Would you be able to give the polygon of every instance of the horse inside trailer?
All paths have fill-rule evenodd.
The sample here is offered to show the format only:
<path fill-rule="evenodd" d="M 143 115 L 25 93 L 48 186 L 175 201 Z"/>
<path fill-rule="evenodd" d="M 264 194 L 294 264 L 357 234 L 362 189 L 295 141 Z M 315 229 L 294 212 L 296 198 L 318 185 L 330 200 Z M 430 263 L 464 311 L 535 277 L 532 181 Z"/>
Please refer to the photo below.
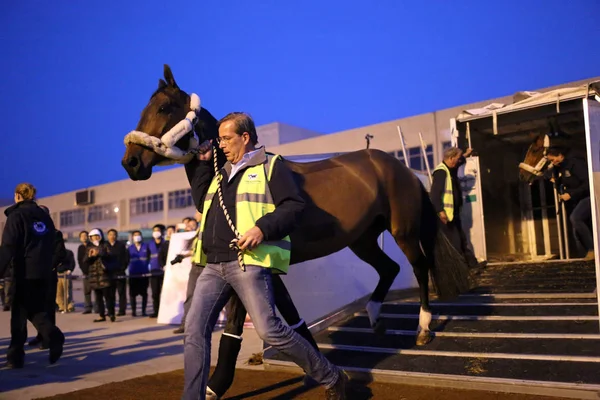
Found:
<path fill-rule="evenodd" d="M 512 104 L 506 105 L 495 103 L 479 109 L 467 110 L 451 120 L 454 139 L 461 148 L 471 147 L 475 150 L 478 180 L 481 194 L 480 215 L 471 215 L 474 221 L 481 220 L 480 229 L 471 229 L 470 239 L 475 251 L 481 253 L 477 243 L 483 243 L 485 256 L 489 262 L 524 261 L 539 261 L 557 258 L 568 258 L 567 243 L 570 250 L 575 246 L 568 220 L 561 215 L 561 204 L 556 201 L 553 185 L 548 180 L 538 179 L 531 184 L 519 180 L 519 165 L 523 160 L 528 149 L 538 136 L 558 132 L 566 138 L 567 145 L 572 149 L 571 154 L 587 160 L 585 111 L 588 97 L 595 102 L 600 88 L 600 82 L 591 82 L 583 86 L 559 89 L 544 93 L 520 92 L 514 95 Z"/>

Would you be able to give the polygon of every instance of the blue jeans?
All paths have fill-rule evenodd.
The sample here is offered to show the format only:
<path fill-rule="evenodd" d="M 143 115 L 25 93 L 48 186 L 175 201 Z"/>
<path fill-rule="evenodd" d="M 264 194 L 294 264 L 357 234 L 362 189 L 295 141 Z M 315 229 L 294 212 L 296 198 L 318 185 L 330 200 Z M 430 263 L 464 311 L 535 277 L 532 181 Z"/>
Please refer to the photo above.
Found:
<path fill-rule="evenodd" d="M 286 355 L 303 368 L 306 373 L 328 388 L 335 384 L 339 376 L 339 370 L 303 338 L 282 322 L 275 313 L 271 273 L 269 269 L 250 265 L 246 265 L 246 271 L 241 270 L 236 260 L 228 263 L 208 264 L 198 279 L 185 325 L 184 366 L 184 387 L 183 400 L 205 400 L 211 356 L 211 336 L 220 312 L 226 304 L 231 295 L 232 291 L 236 292 L 251 318 L 257 333 L 261 339 Z"/>

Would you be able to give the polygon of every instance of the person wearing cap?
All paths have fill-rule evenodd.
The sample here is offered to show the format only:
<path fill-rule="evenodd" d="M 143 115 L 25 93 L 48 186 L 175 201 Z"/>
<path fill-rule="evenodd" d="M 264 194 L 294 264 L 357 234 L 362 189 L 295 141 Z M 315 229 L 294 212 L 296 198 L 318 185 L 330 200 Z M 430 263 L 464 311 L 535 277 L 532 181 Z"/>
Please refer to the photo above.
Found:
<path fill-rule="evenodd" d="M 165 263 L 161 263 L 160 257 L 160 251 L 164 241 L 163 237 L 165 229 L 165 226 L 161 224 L 156 224 L 152 229 L 153 240 L 149 242 L 148 246 L 150 251 L 149 271 L 151 275 L 149 279 L 149 282 L 152 293 L 153 311 L 149 318 L 157 318 L 158 316 L 160 301 L 160 297 L 163 283 Z"/>
<path fill-rule="evenodd" d="M 94 322 L 105 322 L 107 313 L 111 322 L 115 322 L 115 302 L 114 293 L 111 287 L 111 274 L 118 270 L 119 266 L 117 256 L 114 254 L 112 249 L 104 239 L 104 235 L 101 229 L 95 228 L 89 232 L 90 243 L 87 248 L 84 258 L 84 263 L 89 269 L 89 273 L 88 277 L 91 288 L 94 292 L 98 307 L 99 318 L 95 319 Z M 107 309 L 105 309 L 105 301 Z"/>
<path fill-rule="evenodd" d="M 16 187 L 14 196 L 15 204 L 4 211 L 7 219 L 4 227 L 0 249 L 0 276 L 4 276 L 7 269 L 12 265 L 13 271 L 14 298 L 12 302 L 10 328 L 11 332 L 11 341 L 6 355 L 8 368 L 23 368 L 25 355 L 24 348 L 27 337 L 27 319 L 31 322 L 43 338 L 43 342 L 49 349 L 49 361 L 52 365 L 61 357 L 65 340 L 64 335 L 48 315 L 48 293 L 53 282 L 53 258 L 55 242 L 55 225 L 48 214 L 35 203 L 36 188 L 28 183 L 21 183 Z"/>
<path fill-rule="evenodd" d="M 146 311 L 148 295 L 148 272 L 150 256 L 150 250 L 147 243 L 144 242 L 141 232 L 137 230 L 132 233 L 133 244 L 128 247 L 129 259 L 129 264 L 128 268 L 129 276 L 129 289 L 130 303 L 133 317 L 137 317 L 137 307 L 136 300 L 137 296 L 142 296 L 142 316 L 147 316 Z"/>

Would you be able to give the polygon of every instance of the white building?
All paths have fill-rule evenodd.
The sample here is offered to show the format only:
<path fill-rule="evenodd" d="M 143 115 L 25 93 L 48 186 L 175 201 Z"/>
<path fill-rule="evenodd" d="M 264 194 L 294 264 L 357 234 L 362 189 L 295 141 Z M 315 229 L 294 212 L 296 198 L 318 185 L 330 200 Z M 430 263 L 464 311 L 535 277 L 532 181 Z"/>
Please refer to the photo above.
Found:
<path fill-rule="evenodd" d="M 76 240 L 80 231 L 99 227 L 105 229 L 114 228 L 125 235 L 133 229 L 149 229 L 155 224 L 176 225 L 186 216 L 193 217 L 195 213 L 188 182 L 183 167 L 153 173 L 149 181 L 135 182 L 127 179 L 38 199 L 39 203 L 48 206 L 56 225 L 70 240 Z M 403 158 L 397 127 L 401 128 L 404 135 L 410 167 L 423 172 L 425 168 L 419 136 L 420 132 L 426 145 L 427 157 L 431 168 L 441 161 L 443 150 L 451 144 L 450 119 L 455 117 L 463 110 L 481 107 L 492 102 L 507 104 L 512 103 L 512 96 L 499 98 L 381 123 L 330 134 L 322 134 L 302 128 L 277 122 L 258 127 L 259 142 L 267 147 L 269 151 L 285 156 L 329 154 L 348 152 L 366 148 L 366 134 L 373 135 L 369 146 L 389 152 L 399 158 Z M 94 193 L 91 204 L 80 206 L 76 205 L 76 192 Z M 596 77 L 538 90 L 542 92 L 562 87 L 577 86 L 600 78 Z M 3 211 L 7 207 L 1 207 L 0 212 L 0 235 L 3 230 L 6 218 Z"/>

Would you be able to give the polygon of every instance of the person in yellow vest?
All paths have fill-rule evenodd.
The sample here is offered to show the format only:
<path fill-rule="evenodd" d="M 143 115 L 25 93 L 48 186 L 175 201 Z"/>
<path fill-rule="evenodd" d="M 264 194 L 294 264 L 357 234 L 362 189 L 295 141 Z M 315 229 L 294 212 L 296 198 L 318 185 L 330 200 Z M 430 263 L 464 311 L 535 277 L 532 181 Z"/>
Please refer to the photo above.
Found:
<path fill-rule="evenodd" d="M 444 223 L 443 227 L 444 232 L 455 248 L 464 256 L 466 261 L 472 269 L 478 266 L 477 260 L 468 245 L 467 239 L 462 227 L 460 215 L 463 199 L 462 193 L 458 176 L 458 168 L 465 163 L 465 158 L 471 155 L 473 149 L 469 149 L 465 152 L 456 147 L 452 147 L 445 150 L 442 161 L 433 171 L 430 196 L 435 209 L 440 219 Z"/>
<path fill-rule="evenodd" d="M 234 291 L 246 309 L 260 338 L 286 355 L 326 388 L 328 399 L 344 399 L 347 378 L 344 372 L 329 361 L 305 339 L 280 320 L 275 311 L 272 274 L 288 273 L 291 245 L 289 235 L 297 225 L 305 205 L 290 171 L 278 156 L 267 154 L 264 147 L 256 148 L 258 138 L 253 120 L 248 114 L 235 112 L 229 114 L 220 121 L 218 142 L 227 159 L 225 165 L 213 179 L 205 196 L 201 223 L 193 262 L 206 266 L 197 282 L 185 325 L 184 366 L 184 400 L 205 399 L 210 363 L 211 334 L 221 311 Z M 241 236 L 236 237 L 230 224 L 234 225 Z"/>

